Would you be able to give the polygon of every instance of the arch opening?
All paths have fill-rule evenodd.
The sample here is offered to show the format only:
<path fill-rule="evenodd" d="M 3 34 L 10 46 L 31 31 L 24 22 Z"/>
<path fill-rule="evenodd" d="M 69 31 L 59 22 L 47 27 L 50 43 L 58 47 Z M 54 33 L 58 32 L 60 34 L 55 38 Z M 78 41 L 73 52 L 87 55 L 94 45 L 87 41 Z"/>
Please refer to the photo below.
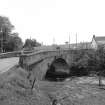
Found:
<path fill-rule="evenodd" d="M 58 58 L 54 60 L 50 66 L 48 63 L 48 68 L 46 73 L 45 76 L 45 80 L 52 81 L 62 81 L 69 77 L 70 71 L 69 67 L 65 60 L 62 58 Z"/>

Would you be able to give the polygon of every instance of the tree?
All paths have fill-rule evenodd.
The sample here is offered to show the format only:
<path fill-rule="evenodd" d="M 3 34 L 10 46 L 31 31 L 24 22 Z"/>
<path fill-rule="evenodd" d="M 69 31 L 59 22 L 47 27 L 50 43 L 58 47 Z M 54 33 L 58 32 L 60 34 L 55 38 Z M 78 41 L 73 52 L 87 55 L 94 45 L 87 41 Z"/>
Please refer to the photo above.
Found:
<path fill-rule="evenodd" d="M 14 28 L 14 27 L 11 23 L 8 17 L 6 17 L 0 16 L 0 30 L 2 30 L 2 31 L 5 35 L 5 31 L 7 33 L 11 33 L 11 32 Z"/>
<path fill-rule="evenodd" d="M 96 56 L 97 58 L 96 59 L 98 63 L 96 65 L 98 73 L 99 79 L 99 86 L 103 85 L 102 84 L 102 77 L 105 72 L 105 52 L 104 45 L 100 45 L 102 46 L 99 46 L 96 52 Z"/>
<path fill-rule="evenodd" d="M 11 36 L 9 36 L 8 40 L 5 45 L 4 48 L 6 52 L 11 51 L 17 51 L 22 49 L 23 48 L 23 44 L 21 39 L 18 35 L 18 33 L 12 33 Z"/>
<path fill-rule="evenodd" d="M 96 56 L 96 51 L 87 49 L 88 50 L 82 49 L 80 50 L 78 50 L 75 54 L 74 58 L 73 59 L 73 63 L 71 65 L 71 70 L 70 68 L 71 74 L 72 74 L 76 76 L 80 76 L 91 75 L 89 74 L 93 75 L 97 75 L 97 74 L 99 70 L 98 71 L 99 66 L 98 63 L 99 65 L 98 61 L 99 62 L 98 58 L 99 58 L 97 54 Z"/>
<path fill-rule="evenodd" d="M 19 36 L 18 33 L 13 33 L 12 36 L 13 34 L 12 38 L 11 38 L 14 44 L 14 50 L 16 51 L 17 50 L 21 50 L 23 48 L 23 44 L 22 40 Z"/>
<path fill-rule="evenodd" d="M 88 51 L 87 51 L 83 49 L 79 50 L 75 53 L 75 56 L 72 64 L 71 65 L 70 72 L 72 73 L 69 73 L 73 76 L 85 76 L 89 74 L 88 64 L 89 58 L 89 56 Z"/>
<path fill-rule="evenodd" d="M 95 73 L 99 78 L 99 86 L 103 85 L 102 84 L 102 76 L 105 76 L 104 74 L 105 72 L 105 50 L 103 45 L 101 45 L 101 47 L 100 45 L 96 51 L 95 50 L 92 56 L 90 57 L 89 62 L 89 67 L 90 71 L 94 71 L 94 75 Z"/>
<path fill-rule="evenodd" d="M 0 46 L 2 53 L 4 49 L 4 45 L 8 39 L 8 38 L 11 33 L 11 32 L 14 28 L 14 27 L 11 23 L 8 17 L 6 17 L 0 16 Z"/>
<path fill-rule="evenodd" d="M 78 51 L 75 56 L 72 64 L 71 65 L 70 72 L 72 77 L 73 75 L 76 76 L 81 76 L 88 75 L 92 74 L 92 76 L 95 75 L 99 76 L 98 77 L 99 82 L 99 86 L 103 85 L 102 84 L 102 76 L 105 76 L 105 47 L 104 45 L 100 45 L 102 46 L 99 46 L 97 50 L 86 50 L 88 51 L 82 50 L 78 50 Z"/>
<path fill-rule="evenodd" d="M 25 41 L 24 48 L 29 49 L 33 49 L 35 47 L 41 46 L 41 44 L 34 39 L 26 39 Z"/>
<path fill-rule="evenodd" d="M 1 52 L 13 51 L 20 50 L 22 48 L 23 44 L 21 39 L 18 35 L 18 33 L 12 33 L 12 31 L 14 28 L 14 27 L 11 23 L 8 17 L 6 17 L 0 16 L 0 44 Z"/>

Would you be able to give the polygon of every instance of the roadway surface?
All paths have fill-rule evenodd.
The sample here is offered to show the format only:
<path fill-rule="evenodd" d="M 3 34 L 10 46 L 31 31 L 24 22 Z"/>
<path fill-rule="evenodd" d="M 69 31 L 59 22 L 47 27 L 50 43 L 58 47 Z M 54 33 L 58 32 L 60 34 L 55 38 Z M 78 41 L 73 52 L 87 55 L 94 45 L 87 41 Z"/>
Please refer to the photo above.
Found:
<path fill-rule="evenodd" d="M 8 58 L 0 59 L 0 73 L 6 72 L 7 71 L 15 65 L 18 64 L 19 60 L 19 57 L 11 57 L 13 58 Z"/>

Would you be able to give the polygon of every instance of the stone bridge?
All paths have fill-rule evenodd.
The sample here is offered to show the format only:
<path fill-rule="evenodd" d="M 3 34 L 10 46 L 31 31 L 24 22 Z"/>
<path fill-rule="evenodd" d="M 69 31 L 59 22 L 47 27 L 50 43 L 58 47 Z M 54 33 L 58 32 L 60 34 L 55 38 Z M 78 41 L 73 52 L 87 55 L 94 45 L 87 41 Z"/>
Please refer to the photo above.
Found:
<path fill-rule="evenodd" d="M 21 67 L 29 71 L 32 71 L 34 75 L 35 76 L 39 79 L 42 80 L 44 77 L 47 71 L 54 61 L 61 60 L 66 63 L 66 64 L 68 67 L 69 70 L 70 65 L 73 60 L 74 54 L 75 51 L 73 50 L 63 50 L 57 49 L 57 50 L 41 51 L 36 52 L 29 54 L 22 54 L 20 57 L 19 63 Z M 65 64 L 60 64 L 63 65 Z"/>

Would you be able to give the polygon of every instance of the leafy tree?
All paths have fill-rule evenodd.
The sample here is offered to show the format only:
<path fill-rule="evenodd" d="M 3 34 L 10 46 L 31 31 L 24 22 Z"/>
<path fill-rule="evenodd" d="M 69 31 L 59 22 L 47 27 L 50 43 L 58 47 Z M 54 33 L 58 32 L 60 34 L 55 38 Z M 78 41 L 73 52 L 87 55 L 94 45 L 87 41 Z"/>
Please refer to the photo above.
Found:
<path fill-rule="evenodd" d="M 34 39 L 26 39 L 24 46 L 24 48 L 29 49 L 33 49 L 33 47 L 37 47 L 42 45 Z"/>
<path fill-rule="evenodd" d="M 6 52 L 10 51 L 14 51 L 21 50 L 23 46 L 22 40 L 21 39 L 18 35 L 18 33 L 14 33 L 10 36 L 9 36 L 8 40 L 5 45 L 4 48 Z"/>
<path fill-rule="evenodd" d="M 75 55 L 74 60 L 72 64 L 71 65 L 70 72 L 71 70 L 71 75 L 78 76 L 82 76 L 90 74 L 89 73 L 88 65 L 89 57 L 88 52 L 84 50 L 78 50 L 76 53 L 76 57 Z"/>
<path fill-rule="evenodd" d="M 9 19 L 6 17 L 0 16 L 0 46 L 2 53 L 4 49 L 4 44 L 6 44 L 7 39 L 8 41 L 8 36 L 9 36 L 11 32 L 14 27 L 11 23 Z"/>
<path fill-rule="evenodd" d="M 97 60 L 96 66 L 97 70 L 96 68 L 97 72 L 97 73 L 99 77 L 99 86 L 103 85 L 102 84 L 102 76 L 105 76 L 104 74 L 105 72 L 105 52 L 104 45 L 100 45 L 102 46 L 99 46 L 97 51 L 96 52 L 96 62 Z"/>
<path fill-rule="evenodd" d="M 0 31 L 1 29 L 3 33 L 4 31 L 4 35 L 6 31 L 6 33 L 11 33 L 11 32 L 14 28 L 14 27 L 11 23 L 8 17 L 6 17 L 0 16 Z"/>
<path fill-rule="evenodd" d="M 14 50 L 21 50 L 23 48 L 23 44 L 22 40 L 19 36 L 18 33 L 13 33 L 12 36 L 13 34 L 12 38 L 11 38 L 14 43 Z"/>
<path fill-rule="evenodd" d="M 18 33 L 12 33 L 12 31 L 14 28 L 14 27 L 11 23 L 8 17 L 0 16 L 0 44 L 1 52 L 5 52 L 10 51 L 20 50 L 22 47 L 22 41 L 20 37 L 19 38 Z"/>
<path fill-rule="evenodd" d="M 6 17 L 0 16 L 0 38 L 3 42 L 7 41 L 5 40 L 9 38 L 8 37 L 11 33 L 11 32 L 14 28 L 14 27 L 11 23 L 8 17 Z"/>
<path fill-rule="evenodd" d="M 79 50 L 76 54 L 73 62 L 71 66 L 71 75 L 78 76 L 90 75 L 91 73 L 98 76 L 99 78 L 99 86 L 103 85 L 102 84 L 102 76 L 105 76 L 105 47 L 101 45 L 101 47 L 100 45 L 96 51 L 92 50 L 86 50 L 88 51 L 83 50 Z"/>

